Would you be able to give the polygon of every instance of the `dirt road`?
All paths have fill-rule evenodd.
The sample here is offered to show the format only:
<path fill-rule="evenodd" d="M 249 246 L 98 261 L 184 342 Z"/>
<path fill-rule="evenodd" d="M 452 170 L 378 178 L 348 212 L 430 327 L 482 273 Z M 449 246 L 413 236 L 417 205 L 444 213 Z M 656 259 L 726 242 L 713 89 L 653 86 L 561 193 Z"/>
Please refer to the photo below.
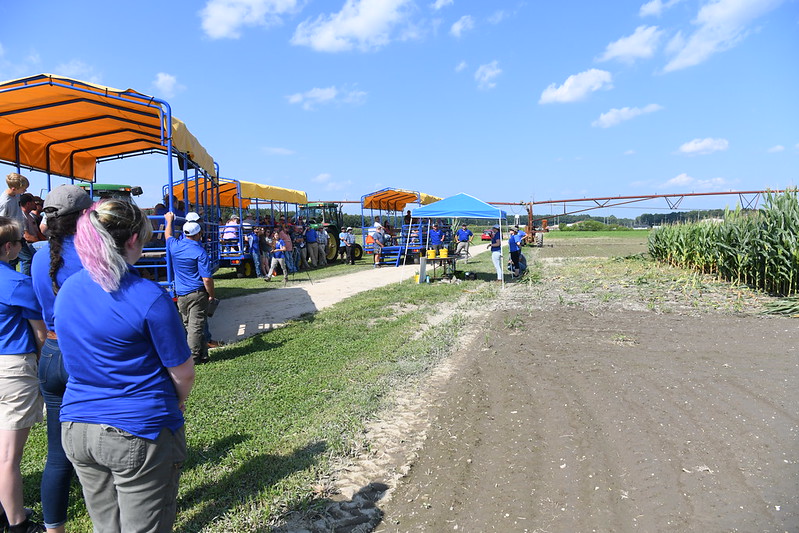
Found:
<path fill-rule="evenodd" d="M 545 532 L 613 531 L 798 531 L 799 523 L 796 495 L 799 488 L 799 418 L 796 385 L 799 375 L 792 320 L 725 316 L 695 317 L 627 312 L 613 314 L 612 321 L 600 314 L 568 309 L 537 313 L 533 331 L 510 327 L 520 314 L 513 308 L 497 312 L 490 323 L 491 337 L 479 336 L 444 389 L 426 441 L 411 471 L 381 508 L 385 514 L 377 531 Z"/>
<path fill-rule="evenodd" d="M 360 292 L 383 286 L 410 278 L 419 269 L 418 265 L 409 264 L 401 267 L 387 267 L 376 269 L 360 270 L 351 274 L 326 278 L 312 282 L 301 273 L 296 274 L 293 281 L 285 284 L 281 281 L 269 281 L 277 290 L 237 297 L 222 302 L 209 324 L 214 338 L 227 343 L 235 342 L 282 325 L 287 321 L 322 309 Z"/>
<path fill-rule="evenodd" d="M 425 532 L 710 532 L 799 531 L 799 393 L 799 360 L 796 319 L 759 316 L 759 296 L 715 286 L 695 276 L 669 272 L 658 282 L 657 275 L 622 264 L 618 277 L 608 277 L 609 265 L 560 258 L 548 263 L 539 282 L 506 285 L 494 302 L 473 318 L 465 343 L 422 384 L 399 393 L 395 408 L 373 424 L 366 436 L 368 451 L 338 473 L 339 502 L 280 531 Z"/>

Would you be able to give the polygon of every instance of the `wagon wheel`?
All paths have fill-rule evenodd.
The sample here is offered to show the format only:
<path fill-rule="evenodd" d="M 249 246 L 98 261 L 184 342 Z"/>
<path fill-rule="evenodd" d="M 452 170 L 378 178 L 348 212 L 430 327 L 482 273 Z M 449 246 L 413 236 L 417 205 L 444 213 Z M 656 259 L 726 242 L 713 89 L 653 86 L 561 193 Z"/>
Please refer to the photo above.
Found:
<path fill-rule="evenodd" d="M 354 247 L 354 251 L 353 256 L 355 260 L 359 260 L 362 259 L 363 255 L 363 249 L 360 244 L 355 244 Z"/>
<path fill-rule="evenodd" d="M 239 277 L 250 278 L 255 276 L 255 269 L 252 260 L 246 260 L 236 267 L 237 274 Z"/>

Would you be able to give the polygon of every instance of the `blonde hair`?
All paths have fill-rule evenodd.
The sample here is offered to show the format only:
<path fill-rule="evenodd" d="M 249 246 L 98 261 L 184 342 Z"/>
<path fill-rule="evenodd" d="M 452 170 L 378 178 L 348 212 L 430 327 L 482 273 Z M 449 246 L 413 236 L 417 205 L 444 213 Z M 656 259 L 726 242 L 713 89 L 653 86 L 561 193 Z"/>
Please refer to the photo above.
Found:
<path fill-rule="evenodd" d="M 8 187 L 16 189 L 28 188 L 30 184 L 28 179 L 24 176 L 16 172 L 12 172 L 7 175 L 6 182 Z"/>
<path fill-rule="evenodd" d="M 138 207 L 127 201 L 116 199 L 106 199 L 96 203 L 82 215 L 78 221 L 75 246 L 84 267 L 89 273 L 90 277 L 107 292 L 118 290 L 121 280 L 129 268 L 125 259 L 125 244 L 133 235 L 137 235 L 140 242 L 145 243 L 149 241 L 152 235 L 152 228 L 147 218 Z"/>

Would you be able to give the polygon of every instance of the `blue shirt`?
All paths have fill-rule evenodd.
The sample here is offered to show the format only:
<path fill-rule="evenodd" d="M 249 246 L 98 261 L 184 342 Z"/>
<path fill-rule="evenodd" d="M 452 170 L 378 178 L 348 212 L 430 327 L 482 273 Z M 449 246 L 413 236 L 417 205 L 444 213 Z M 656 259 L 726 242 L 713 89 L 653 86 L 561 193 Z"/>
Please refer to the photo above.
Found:
<path fill-rule="evenodd" d="M 457 230 L 457 235 L 459 242 L 468 242 L 473 235 L 472 231 L 467 229 L 466 230 L 462 229 Z"/>
<path fill-rule="evenodd" d="M 211 278 L 213 274 L 208 256 L 205 250 L 199 242 L 188 238 L 179 239 L 172 237 L 167 239 L 166 246 L 171 257 L 173 269 L 175 274 L 175 291 L 179 297 L 204 288 L 203 278 Z"/>
<path fill-rule="evenodd" d="M 318 241 L 318 237 L 316 229 L 310 228 L 306 231 L 305 238 L 307 243 L 314 243 Z"/>
<path fill-rule="evenodd" d="M 53 308 L 56 296 L 54 292 L 50 275 L 50 244 L 48 241 L 33 257 L 31 273 L 35 295 L 42 309 L 42 317 L 48 330 L 54 331 Z M 66 279 L 83 267 L 74 245 L 74 236 L 67 236 L 62 240 L 61 255 L 63 262 L 56 275 L 56 281 L 59 287 L 63 285 Z"/>
<path fill-rule="evenodd" d="M 519 251 L 520 249 L 519 242 L 520 244 L 520 239 L 518 235 L 515 235 L 511 234 L 508 240 L 509 250 L 511 252 Z"/>
<path fill-rule="evenodd" d="M 272 256 L 275 258 L 283 258 L 285 255 L 285 251 L 282 250 L 285 248 L 285 243 L 283 239 L 278 239 L 274 246 Z M 281 249 L 281 251 L 276 250 Z"/>
<path fill-rule="evenodd" d="M 431 229 L 429 233 L 430 239 L 430 245 L 441 245 L 443 237 L 443 231 L 441 230 Z"/>
<path fill-rule="evenodd" d="M 254 233 L 247 234 L 247 240 L 251 254 L 255 256 L 260 255 L 260 244 L 258 235 Z"/>
<path fill-rule="evenodd" d="M 178 395 L 166 369 L 184 364 L 191 356 L 181 318 L 170 296 L 155 283 L 140 277 L 130 268 L 123 278 L 117 291 L 107 293 L 93 281 L 86 270 L 81 270 L 67 279 L 56 298 L 55 307 L 56 332 L 69 378 L 60 414 L 61 420 L 98 424 L 107 424 L 143 438 L 155 439 L 163 427 L 175 431 L 184 425 L 184 418 L 178 406 Z"/>
<path fill-rule="evenodd" d="M 490 250 L 493 252 L 497 252 L 501 250 L 501 235 L 499 231 L 495 232 L 497 233 L 492 233 L 492 236 L 490 246 L 491 246 Z"/>
<path fill-rule="evenodd" d="M 33 353 L 37 351 L 35 339 L 28 320 L 42 320 L 41 308 L 37 301 L 33 290 L 31 278 L 18 272 L 5 262 L 0 261 L 0 355 L 15 355 Z"/>

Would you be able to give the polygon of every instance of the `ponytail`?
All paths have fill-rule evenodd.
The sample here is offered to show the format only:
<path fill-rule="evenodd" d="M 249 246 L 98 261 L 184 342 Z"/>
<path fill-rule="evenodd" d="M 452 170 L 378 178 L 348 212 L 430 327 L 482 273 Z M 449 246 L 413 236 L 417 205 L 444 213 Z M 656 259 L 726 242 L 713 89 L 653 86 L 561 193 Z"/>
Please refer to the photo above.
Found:
<path fill-rule="evenodd" d="M 128 268 L 125 256 L 125 244 L 134 235 L 138 235 L 140 242 L 148 242 L 152 234 L 152 228 L 144 215 L 138 207 L 123 200 L 110 199 L 97 202 L 78 219 L 75 244 L 82 263 L 92 279 L 107 292 L 112 292 L 118 289 L 121 281 Z"/>

